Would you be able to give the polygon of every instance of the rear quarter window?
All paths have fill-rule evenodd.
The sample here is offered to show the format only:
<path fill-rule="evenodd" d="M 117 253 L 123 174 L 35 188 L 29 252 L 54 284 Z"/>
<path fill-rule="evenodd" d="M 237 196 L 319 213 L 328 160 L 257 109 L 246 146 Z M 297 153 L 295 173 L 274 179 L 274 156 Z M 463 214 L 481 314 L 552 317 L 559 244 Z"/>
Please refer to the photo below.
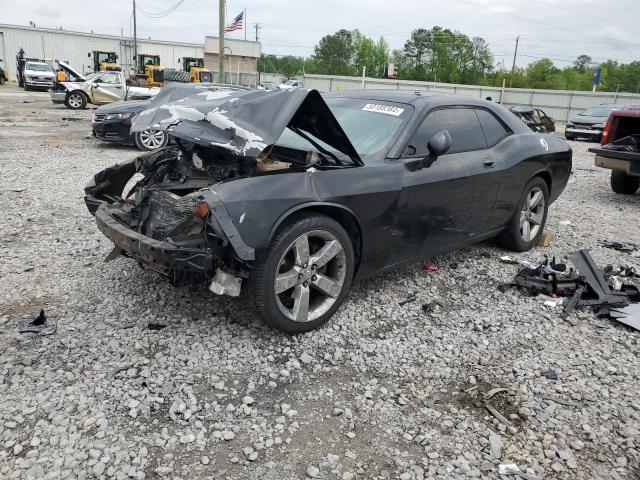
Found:
<path fill-rule="evenodd" d="M 483 130 L 488 147 L 493 147 L 506 137 L 511 133 L 503 123 L 492 113 L 487 110 L 481 109 L 474 109 L 477 115 Z"/>

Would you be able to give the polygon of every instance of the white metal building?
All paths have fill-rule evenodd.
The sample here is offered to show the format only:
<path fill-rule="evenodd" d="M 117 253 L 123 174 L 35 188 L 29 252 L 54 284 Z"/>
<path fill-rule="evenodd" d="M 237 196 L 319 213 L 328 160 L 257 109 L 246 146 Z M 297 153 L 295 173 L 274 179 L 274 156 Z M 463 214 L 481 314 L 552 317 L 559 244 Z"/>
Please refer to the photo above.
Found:
<path fill-rule="evenodd" d="M 23 48 L 27 57 L 44 58 L 54 60 L 65 60 L 79 70 L 86 73 L 91 72 L 92 60 L 87 55 L 94 50 L 115 52 L 119 56 L 118 61 L 125 72 L 131 71 L 133 54 L 133 41 L 132 37 L 96 34 L 36 27 L 0 24 L 0 65 L 7 73 L 10 80 L 16 80 L 16 55 L 19 49 Z M 178 60 L 184 57 L 193 57 L 204 58 L 204 44 L 198 44 L 156 40 L 138 38 L 138 54 L 159 55 L 163 67 L 181 69 Z"/>

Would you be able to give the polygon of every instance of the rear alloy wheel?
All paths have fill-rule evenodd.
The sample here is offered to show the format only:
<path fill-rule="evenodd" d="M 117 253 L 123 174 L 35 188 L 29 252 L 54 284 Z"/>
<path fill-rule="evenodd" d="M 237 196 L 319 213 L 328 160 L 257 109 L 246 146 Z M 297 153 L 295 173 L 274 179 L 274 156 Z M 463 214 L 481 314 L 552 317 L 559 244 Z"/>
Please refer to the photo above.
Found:
<path fill-rule="evenodd" d="M 611 187 L 614 192 L 620 194 L 633 194 L 637 192 L 640 187 L 640 177 L 637 177 L 629 175 L 625 172 L 622 171 L 612 170 L 611 175 Z"/>
<path fill-rule="evenodd" d="M 284 226 L 274 238 L 269 249 L 257 261 L 251 280 L 251 289 L 254 303 L 259 313 L 266 322 L 277 329 L 290 333 L 300 333 L 314 329 L 328 321 L 345 299 L 352 280 L 354 268 L 354 254 L 349 236 L 339 223 L 328 217 L 316 214 L 308 216 L 300 217 Z"/>
<path fill-rule="evenodd" d="M 544 229 L 547 215 L 549 200 L 548 188 L 546 183 L 541 177 L 534 177 L 527 185 L 519 202 L 515 213 L 505 228 L 497 238 L 498 243 L 508 249 L 521 252 L 529 250 L 535 246 Z"/>
<path fill-rule="evenodd" d="M 145 130 L 140 132 L 136 132 L 134 136 L 134 140 L 137 147 L 141 150 L 146 151 L 150 151 L 165 147 L 168 142 L 168 136 L 165 131 L 157 130 Z"/>
<path fill-rule="evenodd" d="M 65 105 L 70 109 L 75 110 L 84 109 L 87 104 L 87 99 L 85 95 L 80 92 L 71 92 L 67 97 L 65 101 Z"/>

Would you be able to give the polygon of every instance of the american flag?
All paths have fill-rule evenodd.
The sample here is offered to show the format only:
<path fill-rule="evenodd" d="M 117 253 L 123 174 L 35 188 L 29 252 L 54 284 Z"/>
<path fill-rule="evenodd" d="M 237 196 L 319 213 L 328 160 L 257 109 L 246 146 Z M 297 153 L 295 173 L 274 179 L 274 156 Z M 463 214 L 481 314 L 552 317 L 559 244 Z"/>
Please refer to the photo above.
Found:
<path fill-rule="evenodd" d="M 243 28 L 243 16 L 244 12 L 241 12 L 240 14 L 235 17 L 232 23 L 225 27 L 224 31 L 227 32 L 231 32 L 237 30 L 239 30 Z"/>

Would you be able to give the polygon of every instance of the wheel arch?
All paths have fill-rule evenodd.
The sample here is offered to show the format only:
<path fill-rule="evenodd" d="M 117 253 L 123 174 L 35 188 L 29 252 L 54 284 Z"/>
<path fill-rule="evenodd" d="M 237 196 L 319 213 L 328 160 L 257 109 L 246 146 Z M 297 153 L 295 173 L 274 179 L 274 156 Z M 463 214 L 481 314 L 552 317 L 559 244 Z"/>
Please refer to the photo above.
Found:
<path fill-rule="evenodd" d="M 552 191 L 552 177 L 550 173 L 546 170 L 542 170 L 538 172 L 531 178 L 539 177 L 542 178 L 545 182 L 547 186 L 549 196 L 551 199 Z"/>
<path fill-rule="evenodd" d="M 321 213 L 337 221 L 347 232 L 352 240 L 355 258 L 354 275 L 356 274 L 359 266 L 362 254 L 362 245 L 363 241 L 361 224 L 356 214 L 349 208 L 339 204 L 328 202 L 313 202 L 298 205 L 288 210 L 277 219 L 269 234 L 269 239 L 272 239 L 280 227 L 288 220 L 294 216 L 306 213 Z"/>

